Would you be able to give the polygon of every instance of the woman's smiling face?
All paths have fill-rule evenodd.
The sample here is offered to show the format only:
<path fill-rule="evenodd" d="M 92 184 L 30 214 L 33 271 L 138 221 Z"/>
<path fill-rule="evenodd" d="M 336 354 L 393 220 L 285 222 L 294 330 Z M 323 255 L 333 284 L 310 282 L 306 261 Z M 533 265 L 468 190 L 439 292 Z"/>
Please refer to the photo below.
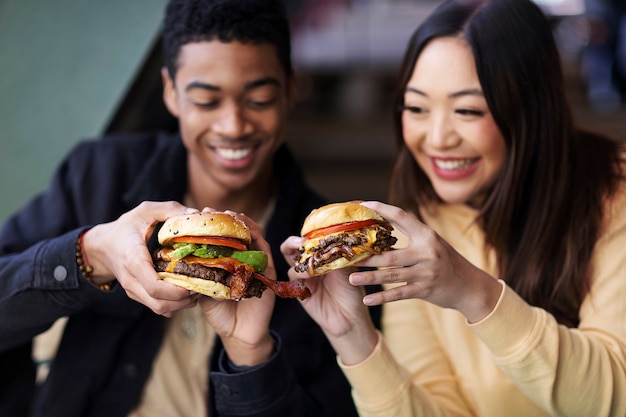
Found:
<path fill-rule="evenodd" d="M 506 156 L 505 142 L 490 112 L 476 73 L 474 57 L 468 43 L 457 38 L 448 37 L 434 39 L 424 48 L 417 61 L 410 79 L 405 89 L 402 121 L 404 142 L 421 168 L 430 180 L 435 191 L 442 200 L 449 203 L 479 204 L 485 194 L 496 181 Z"/>

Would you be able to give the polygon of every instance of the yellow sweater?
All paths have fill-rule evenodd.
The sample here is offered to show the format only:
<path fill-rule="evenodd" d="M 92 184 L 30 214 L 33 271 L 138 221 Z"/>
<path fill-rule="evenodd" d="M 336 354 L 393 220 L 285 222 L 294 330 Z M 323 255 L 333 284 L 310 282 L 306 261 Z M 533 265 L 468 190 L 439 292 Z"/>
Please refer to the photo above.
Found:
<path fill-rule="evenodd" d="M 407 417 L 466 416 L 497 417 L 571 416 L 589 417 L 626 416 L 626 192 L 620 192 L 608 207 L 604 233 L 596 245 L 592 261 L 594 279 L 591 291 L 580 308 L 580 327 L 572 329 L 560 325 L 544 310 L 530 306 L 501 281 L 503 289 L 499 302 L 491 313 L 478 323 L 469 325 L 460 313 L 438 307 L 420 300 L 406 300 L 384 304 L 383 337 L 368 360 L 351 367 L 341 366 L 353 387 L 353 395 L 361 416 Z M 425 221 L 476 266 L 497 277 L 494 254 L 485 250 L 482 230 L 471 223 L 477 213 L 465 206 L 447 204 L 435 214 L 425 216 Z"/>

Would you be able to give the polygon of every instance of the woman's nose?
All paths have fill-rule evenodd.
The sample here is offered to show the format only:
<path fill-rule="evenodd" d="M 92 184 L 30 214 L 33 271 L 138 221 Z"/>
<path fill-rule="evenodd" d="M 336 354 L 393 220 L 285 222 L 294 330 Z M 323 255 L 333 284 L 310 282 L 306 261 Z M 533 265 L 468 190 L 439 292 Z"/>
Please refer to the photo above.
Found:
<path fill-rule="evenodd" d="M 455 147 L 460 141 L 460 136 L 455 131 L 452 123 L 449 118 L 443 115 L 435 115 L 431 118 L 426 140 L 430 147 L 437 149 L 447 149 Z"/>

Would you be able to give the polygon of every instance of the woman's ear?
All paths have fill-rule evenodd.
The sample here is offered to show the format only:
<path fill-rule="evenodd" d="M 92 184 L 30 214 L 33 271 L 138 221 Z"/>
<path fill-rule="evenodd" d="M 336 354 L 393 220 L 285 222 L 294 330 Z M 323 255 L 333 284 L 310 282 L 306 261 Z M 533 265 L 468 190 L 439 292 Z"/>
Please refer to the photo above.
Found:
<path fill-rule="evenodd" d="M 171 77 L 166 67 L 162 67 L 161 71 L 163 86 L 163 100 L 168 110 L 173 116 L 177 118 L 179 117 L 178 104 L 174 82 Z"/>

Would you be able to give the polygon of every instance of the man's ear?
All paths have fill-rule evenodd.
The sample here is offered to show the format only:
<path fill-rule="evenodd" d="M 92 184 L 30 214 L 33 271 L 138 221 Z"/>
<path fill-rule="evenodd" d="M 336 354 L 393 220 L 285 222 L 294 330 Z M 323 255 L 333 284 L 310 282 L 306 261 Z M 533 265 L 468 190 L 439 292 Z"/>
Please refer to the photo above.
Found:
<path fill-rule="evenodd" d="M 169 72 L 166 67 L 162 67 L 161 71 L 163 86 L 163 99 L 164 103 L 168 110 L 173 116 L 177 118 L 179 117 L 178 104 L 174 82 L 171 78 Z"/>

